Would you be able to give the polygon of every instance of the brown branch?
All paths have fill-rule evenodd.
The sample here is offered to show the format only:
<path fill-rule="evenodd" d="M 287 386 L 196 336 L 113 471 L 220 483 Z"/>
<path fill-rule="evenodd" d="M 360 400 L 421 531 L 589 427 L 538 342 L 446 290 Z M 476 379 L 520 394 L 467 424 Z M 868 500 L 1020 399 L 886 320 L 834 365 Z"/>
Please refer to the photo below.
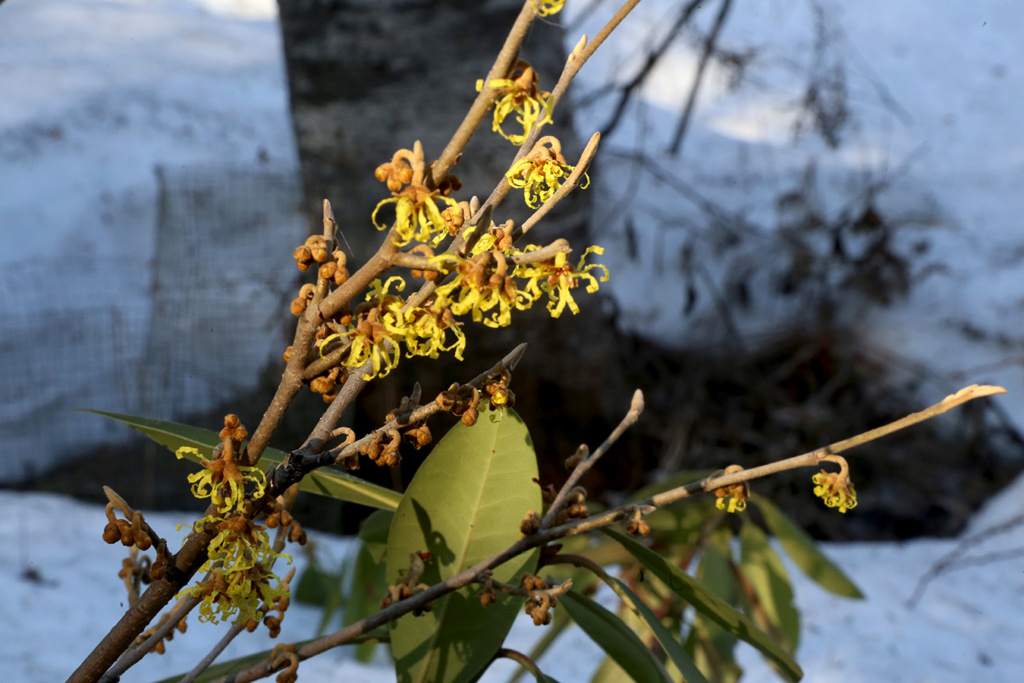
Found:
<path fill-rule="evenodd" d="M 516 241 L 524 235 L 565 197 L 579 185 L 596 153 L 600 138 L 600 133 L 594 133 L 588 142 L 579 160 L 567 179 L 555 192 L 550 199 L 537 209 L 518 229 L 513 232 L 512 241 Z"/>
<path fill-rule="evenodd" d="M 491 81 L 507 77 L 518 57 L 520 47 L 527 34 L 536 14 L 530 0 L 526 0 L 484 82 L 484 86 L 472 104 L 469 111 L 451 139 L 431 168 L 431 181 L 434 187 L 441 183 L 445 175 L 455 163 L 476 130 L 487 115 L 497 98 L 499 90 L 488 86 Z"/>
<path fill-rule="evenodd" d="M 662 506 L 692 496 L 696 493 L 765 476 L 783 470 L 815 465 L 825 457 L 867 442 L 916 423 L 934 417 L 970 400 L 1005 392 L 1001 387 L 972 385 L 924 410 L 882 427 L 820 449 L 767 466 L 704 480 L 653 496 L 645 501 L 627 504 L 588 518 L 541 530 L 518 541 L 505 549 L 452 577 L 334 633 L 308 643 L 296 652 L 301 661 L 352 640 L 467 585 L 480 580 L 484 573 L 526 552 L 555 540 L 584 533 L 607 526 L 633 513 L 637 508 Z M 246 683 L 269 675 L 276 670 L 271 661 L 267 660 L 232 676 L 217 679 L 218 683 Z"/>
<path fill-rule="evenodd" d="M 549 527 L 568 498 L 570 492 L 584 475 L 621 436 L 624 432 L 636 422 L 644 407 L 643 393 L 639 389 L 634 392 L 629 411 L 619 424 L 595 452 L 588 457 L 585 457 L 578 462 L 569 477 L 556 496 L 540 523 L 541 530 Z M 586 446 L 581 446 L 582 451 Z"/>
<path fill-rule="evenodd" d="M 127 650 L 142 631 L 159 613 L 189 582 L 195 573 L 207 559 L 207 549 L 213 535 L 205 532 L 192 534 L 181 549 L 173 558 L 165 577 L 153 582 L 136 602 L 109 631 L 69 678 L 67 683 L 95 683 L 123 652 Z"/>
<path fill-rule="evenodd" d="M 273 471 L 268 477 L 269 491 L 280 491 L 298 482 L 308 473 L 320 467 L 340 463 L 349 457 L 357 455 L 362 446 L 372 440 L 403 426 L 423 421 L 441 410 L 435 403 L 431 402 L 414 410 L 410 413 L 396 418 L 361 438 L 329 451 L 317 450 L 312 447 L 312 441 L 307 442 L 311 447 L 297 450 L 289 454 L 284 463 Z M 490 369 L 482 373 L 466 384 L 480 388 L 490 379 L 501 374 L 506 369 L 513 370 L 525 352 L 527 345 L 523 342 Z M 334 403 L 345 401 L 343 394 L 350 382 L 354 383 L 352 394 L 353 398 L 360 390 L 354 386 L 361 378 L 362 371 L 368 368 L 369 363 L 358 370 L 345 383 Z M 322 421 L 322 429 L 326 434 L 323 444 L 329 439 L 333 426 L 330 420 Z"/>

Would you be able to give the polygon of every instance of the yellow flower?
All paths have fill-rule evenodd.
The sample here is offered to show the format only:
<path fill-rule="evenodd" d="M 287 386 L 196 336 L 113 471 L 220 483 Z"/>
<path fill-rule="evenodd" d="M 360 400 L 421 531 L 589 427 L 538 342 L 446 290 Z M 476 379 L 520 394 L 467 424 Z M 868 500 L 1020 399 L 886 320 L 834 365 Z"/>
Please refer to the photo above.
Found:
<path fill-rule="evenodd" d="M 575 167 L 550 159 L 537 159 L 523 158 L 515 164 L 506 174 L 511 186 L 518 189 L 523 189 L 525 201 L 529 207 L 535 209 L 549 200 L 560 187 Z M 584 188 L 589 184 L 589 178 L 584 174 L 585 182 L 579 187 Z"/>
<path fill-rule="evenodd" d="M 420 185 L 413 184 L 396 193 L 391 198 L 385 199 L 378 203 L 371 216 L 374 226 L 379 230 L 387 230 L 388 226 L 377 222 L 378 212 L 387 204 L 395 204 L 396 217 L 395 226 L 398 237 L 393 241 L 399 246 L 405 246 L 414 240 L 430 244 L 435 246 L 450 234 L 449 226 L 435 202 L 439 200 L 449 207 L 457 207 L 458 203 L 454 199 L 440 195 L 437 190 L 431 191 Z"/>
<path fill-rule="evenodd" d="M 606 282 L 609 277 L 608 269 L 602 264 L 585 264 L 586 257 L 591 253 L 603 254 L 603 247 L 591 246 L 584 253 L 575 267 L 567 262 L 567 255 L 563 252 L 556 255 L 552 260 L 536 264 L 521 265 L 517 267 L 515 276 L 529 279 L 524 290 L 535 300 L 545 293 L 549 296 L 548 310 L 552 317 L 558 318 L 567 306 L 573 314 L 579 314 L 579 308 L 571 294 L 570 290 L 578 286 L 581 279 L 588 282 L 585 292 L 592 293 L 598 290 L 599 282 Z M 599 278 L 589 272 L 595 269 L 604 270 L 604 275 Z M 528 246 L 525 251 L 531 250 Z"/>
<path fill-rule="evenodd" d="M 181 447 L 175 452 L 178 459 L 185 457 L 184 453 L 191 453 L 199 457 L 204 469 L 187 477 L 192 486 L 192 493 L 198 499 L 209 498 L 221 513 L 234 509 L 241 505 L 245 498 L 245 485 L 247 481 L 255 484 L 254 497 L 258 497 L 263 494 L 266 484 L 264 472 L 255 467 L 237 465 L 234 460 L 234 452 L 230 449 L 225 449 L 221 457 L 213 461 L 207 460 L 195 447 Z"/>
<path fill-rule="evenodd" d="M 531 0 L 534 9 L 538 16 L 543 17 L 558 13 L 563 7 L 566 0 Z"/>
<path fill-rule="evenodd" d="M 253 522 L 245 516 L 236 514 L 227 518 L 208 516 L 195 523 L 197 528 L 215 528 L 217 534 L 208 546 L 208 560 L 198 571 L 210 574 L 204 581 L 182 590 L 175 598 L 187 595 L 202 599 L 199 609 L 201 621 L 219 622 L 237 616 L 237 623 L 244 623 L 250 619 L 259 620 L 263 615 L 259 608 L 264 603 L 270 604 L 275 598 L 289 595 L 280 580 L 268 567 L 275 558 L 284 557 L 289 563 L 293 560 L 288 554 L 274 552 L 264 527 Z"/>
<path fill-rule="evenodd" d="M 440 351 L 453 351 L 456 358 L 461 361 L 466 344 L 466 338 L 460 327 L 461 323 L 455 321 L 451 310 L 436 301 L 430 308 L 416 307 L 405 313 L 409 332 L 404 339 L 407 350 L 407 357 L 419 356 L 437 358 Z M 449 345 L 447 341 L 447 333 L 450 329 L 455 338 Z"/>
<path fill-rule="evenodd" d="M 222 569 L 213 569 L 207 579 L 178 593 L 177 598 L 187 595 L 202 599 L 199 608 L 199 621 L 217 623 L 234 618 L 236 623 L 243 624 L 250 620 L 259 621 L 265 615 L 259 608 L 264 604 L 272 604 L 275 599 L 288 596 L 289 592 L 283 585 L 280 578 L 260 564 L 247 569 L 235 571 L 226 571 Z"/>
<path fill-rule="evenodd" d="M 538 76 L 530 65 L 520 60 L 509 78 L 491 80 L 487 86 L 501 90 L 502 94 L 495 103 L 492 129 L 511 141 L 514 145 L 521 145 L 534 126 L 552 122 L 551 115 L 552 107 L 550 92 L 540 91 L 538 87 Z M 501 126 L 506 118 L 513 112 L 524 130 L 522 135 L 505 133 Z M 478 80 L 476 86 L 478 92 L 483 89 L 483 80 Z"/>
<path fill-rule="evenodd" d="M 830 473 L 823 471 L 813 476 L 812 481 L 817 485 L 814 489 L 815 495 L 823 499 L 826 505 L 831 508 L 839 508 L 841 514 L 857 506 L 856 493 L 853 486 L 848 477 L 838 473 Z"/>
<path fill-rule="evenodd" d="M 728 513 L 733 513 L 745 511 L 746 506 L 746 500 L 739 493 L 735 492 L 733 494 L 722 497 L 716 498 L 716 507 L 720 510 L 727 510 Z"/>
<path fill-rule="evenodd" d="M 508 273 L 508 261 L 500 250 L 482 253 L 473 259 L 454 259 L 458 263 L 456 277 L 436 289 L 437 299 L 440 304 L 448 307 L 454 315 L 471 314 L 473 320 L 494 328 L 503 327 L 511 324 L 511 309 L 524 310 L 532 305 L 534 299 L 518 289 L 513 278 Z"/>

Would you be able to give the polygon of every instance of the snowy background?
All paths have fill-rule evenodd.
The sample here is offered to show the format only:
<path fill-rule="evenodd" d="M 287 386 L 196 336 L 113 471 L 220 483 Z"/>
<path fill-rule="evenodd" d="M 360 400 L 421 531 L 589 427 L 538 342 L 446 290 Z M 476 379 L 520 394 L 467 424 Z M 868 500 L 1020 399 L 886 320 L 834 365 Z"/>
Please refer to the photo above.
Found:
<path fill-rule="evenodd" d="M 756 50 L 735 90 L 727 66 L 712 64 L 680 158 L 663 153 L 699 57 L 698 45 L 682 41 L 643 86 L 641 101 L 603 145 L 610 161 L 596 173 L 594 191 L 606 220 L 598 225 L 626 326 L 680 345 L 720 333 L 705 299 L 684 319 L 686 277 L 675 256 L 690 239 L 699 257 L 714 250 L 714 235 L 696 235 L 707 207 L 635 173 L 627 184 L 611 170 L 636 145 L 755 233 L 785 228 L 793 212 L 776 201 L 781 193 L 804 186 L 812 163 L 817 210 L 831 216 L 884 177 L 877 201 L 886 216 L 906 227 L 901 248 L 928 243 L 908 296 L 888 308 L 857 304 L 839 312 L 874 345 L 957 381 L 1001 384 L 1011 391 L 1000 403 L 1020 425 L 1024 240 L 1017 218 L 1024 214 L 1024 136 L 1018 118 L 1024 87 L 1024 5 L 994 0 L 942 4 L 917 0 L 821 3 L 826 21 L 805 0 L 749 0 L 736 3 L 719 40 L 725 48 Z M 276 186 L 297 175 L 275 4 L 269 0 L 8 0 L 0 6 L 0 347 L 0 416 L 5 452 L 0 457 L 0 481 L 18 481 L 69 450 L 111 438 L 101 420 L 69 417 L 69 429 L 39 421 L 78 406 L 138 412 L 148 394 L 138 383 L 154 351 L 154 325 L 175 317 L 153 313 L 189 303 L 160 301 L 161 241 L 169 180 L 214 178 L 223 186 L 232 173 L 272 173 Z M 806 626 L 798 658 L 812 681 L 1017 681 L 1023 669 L 1019 618 L 1024 586 L 1020 558 L 956 571 L 936 581 L 915 611 L 904 606 L 919 576 L 954 543 L 925 540 L 898 545 L 854 544 L 827 547 L 869 597 L 864 603 L 836 600 L 800 580 L 795 588 Z M 121 550 L 99 544 L 103 509 L 39 494 L 0 493 L 5 519 L 0 573 L 18 620 L 0 624 L 0 656 L 11 680 L 40 683 L 65 677 L 119 615 Z M 268 250 L 270 235 L 302 234 L 302 207 L 294 207 L 249 236 L 192 256 L 200 273 L 221 273 L 208 286 L 260 306 L 278 305 L 283 292 L 253 278 L 230 253 L 237 246 Z M 582 74 L 584 87 L 632 72 L 674 3 L 645 1 Z M 835 151 L 813 133 L 799 104 L 809 73 L 834 74 L 839 63 L 850 120 Z M 207 639 L 200 636 L 174 641 L 168 656 L 144 663 L 123 680 L 140 682 L 187 669 Z M 339 662 L 339 655 L 303 665 L 303 680 L 389 680 L 385 669 Z M 760 334 L 798 312 L 772 301 L 739 320 L 744 334 Z M 1019 514 L 1023 486 L 1018 482 L 981 513 L 971 530 Z M 580 667 L 597 662 L 573 649 L 571 661 L 551 662 L 550 672 L 564 681 L 585 680 Z M 284 639 L 306 638 L 318 616 L 298 608 L 288 614 Z M 244 366 L 260 367 L 272 350 L 236 345 Z M 597 106 L 580 110 L 577 123 L 583 134 L 605 122 Z M 200 320 L 159 337 L 187 339 L 203 332 Z M 629 194 L 635 226 L 628 229 L 616 201 Z M 994 542 L 1003 551 L 1024 544 L 1019 530 Z M 751 680 L 773 679 L 751 654 Z M 160 529 L 184 518 L 166 513 L 151 518 Z M 703 28 L 713 21 L 715 2 L 696 16 Z M 816 48 L 816 25 L 828 38 L 828 52 Z M 41 573 L 42 583 L 18 578 L 30 567 Z M 624 258 L 628 239 L 635 239 L 636 259 Z M 570 43 L 593 27 L 573 25 Z M 339 556 L 345 541 L 323 540 Z M 533 629 L 517 629 L 516 639 L 536 637 Z M 205 388 L 185 383 L 177 389 L 202 394 Z M 263 648 L 243 639 L 238 648 Z"/>

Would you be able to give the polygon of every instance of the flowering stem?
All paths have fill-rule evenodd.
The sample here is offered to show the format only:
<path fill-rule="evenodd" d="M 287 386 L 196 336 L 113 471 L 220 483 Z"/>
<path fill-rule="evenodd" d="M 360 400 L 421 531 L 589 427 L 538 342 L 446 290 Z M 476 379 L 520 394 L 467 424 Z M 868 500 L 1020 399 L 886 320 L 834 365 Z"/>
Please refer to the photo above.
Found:
<path fill-rule="evenodd" d="M 318 468 L 339 463 L 351 456 L 358 454 L 361 447 L 370 441 L 400 427 L 398 417 L 359 439 L 338 448 L 326 451 L 316 449 L 312 437 L 307 442 L 307 447 L 291 452 L 283 465 L 278 467 L 268 477 L 268 495 L 281 491 L 301 480 L 306 474 Z M 514 369 L 525 352 L 527 345 L 523 342 L 494 366 L 466 384 L 480 389 L 490 379 L 499 375 L 504 371 Z M 436 403 L 430 402 L 401 417 L 403 424 L 410 424 L 423 421 L 441 410 Z M 322 425 L 327 432 L 322 443 L 326 443 L 333 428 L 333 422 L 322 420 L 318 430 Z M 357 377 L 361 378 L 365 366 L 356 371 L 342 387 L 343 393 L 351 382 L 355 382 Z M 340 392 L 328 412 L 337 404 L 343 403 L 348 399 Z M 352 391 L 352 398 L 360 389 L 354 387 Z M 339 416 L 343 409 L 338 411 Z"/>
<path fill-rule="evenodd" d="M 441 183 L 445 175 L 455 163 L 477 128 L 487 115 L 497 98 L 499 90 L 488 87 L 483 87 L 477 96 L 460 125 L 447 145 L 433 165 L 431 171 L 431 181 L 434 187 Z M 497 57 L 484 82 L 485 86 L 494 80 L 506 77 L 518 58 L 520 46 L 525 38 L 536 14 L 530 0 L 526 0 Z"/>
<path fill-rule="evenodd" d="M 559 539 L 584 533 L 607 526 L 630 515 L 639 507 L 659 507 L 704 492 L 758 478 L 780 471 L 817 464 L 820 458 L 831 454 L 836 447 L 846 449 L 943 413 L 956 406 L 973 399 L 1006 391 L 1000 387 L 975 385 L 964 389 L 925 410 L 886 426 L 814 451 L 769 465 L 718 477 L 712 477 L 653 496 L 645 501 L 623 505 L 600 514 L 554 527 L 544 529 L 523 538 L 491 557 L 452 577 L 334 633 L 307 643 L 296 652 L 301 661 L 352 640 L 469 584 L 480 581 L 484 573 L 528 551 Z M 246 683 L 272 674 L 276 669 L 268 659 L 228 678 L 217 679 L 215 683 Z"/>
<path fill-rule="evenodd" d="M 595 452 L 588 457 L 583 458 L 575 467 L 565 483 L 561 488 L 540 523 L 540 528 L 545 529 L 549 527 L 559 511 L 564 505 L 571 491 L 582 477 L 618 439 L 624 432 L 636 422 L 644 407 L 643 394 L 639 389 L 634 392 L 629 411 L 619 424 Z"/>
<path fill-rule="evenodd" d="M 562 185 L 555 192 L 549 200 L 542 205 L 520 226 L 513 233 L 512 240 L 516 241 L 524 235 L 551 210 L 563 198 L 578 186 L 581 179 L 584 175 L 596 153 L 600 138 L 600 133 L 594 133 L 590 139 L 574 169 Z"/>

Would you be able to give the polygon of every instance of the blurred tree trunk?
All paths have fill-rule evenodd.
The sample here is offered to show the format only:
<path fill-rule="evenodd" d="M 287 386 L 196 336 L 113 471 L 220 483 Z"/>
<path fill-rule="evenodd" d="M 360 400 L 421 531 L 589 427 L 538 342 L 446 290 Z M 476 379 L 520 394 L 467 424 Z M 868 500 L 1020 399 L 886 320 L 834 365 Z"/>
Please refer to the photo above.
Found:
<path fill-rule="evenodd" d="M 343 233 L 354 253 L 350 261 L 356 265 L 372 253 L 382 236 L 371 225 L 370 215 L 377 202 L 388 195 L 386 187 L 372 176 L 375 167 L 419 139 L 429 159 L 439 154 L 476 95 L 475 82 L 486 75 L 522 4 L 520 0 L 443 2 L 438 0 L 300 0 L 279 3 L 294 122 L 312 230 L 319 231 L 321 199 L 330 198 Z M 630 391 L 622 377 L 612 321 L 598 297 L 580 292 L 581 315 L 551 320 L 544 308 L 516 314 L 512 327 L 495 331 L 470 322 L 465 327 L 470 343 L 466 362 L 405 360 L 392 377 L 373 383 L 360 402 L 368 421 L 379 421 L 419 379 L 427 401 L 451 382 L 472 377 L 524 340 L 531 346 L 512 384 L 519 410 L 533 430 L 540 455 L 559 462 L 572 453 L 582 440 L 601 441 L 608 418 L 617 421 L 628 407 Z M 483 123 L 454 171 L 465 184 L 458 197 L 487 196 L 509 165 L 517 149 Z M 552 88 L 565 60 L 562 27 L 548 21 L 536 21 L 520 54 L 540 72 L 542 88 Z M 539 243 L 566 236 L 580 255 L 586 246 L 590 202 L 585 191 L 571 194 L 533 235 Z M 572 131 L 568 97 L 561 103 L 549 132 L 559 137 L 569 160 L 582 149 Z M 496 223 L 511 218 L 519 222 L 529 214 L 518 195 L 513 192 L 495 215 Z"/>

